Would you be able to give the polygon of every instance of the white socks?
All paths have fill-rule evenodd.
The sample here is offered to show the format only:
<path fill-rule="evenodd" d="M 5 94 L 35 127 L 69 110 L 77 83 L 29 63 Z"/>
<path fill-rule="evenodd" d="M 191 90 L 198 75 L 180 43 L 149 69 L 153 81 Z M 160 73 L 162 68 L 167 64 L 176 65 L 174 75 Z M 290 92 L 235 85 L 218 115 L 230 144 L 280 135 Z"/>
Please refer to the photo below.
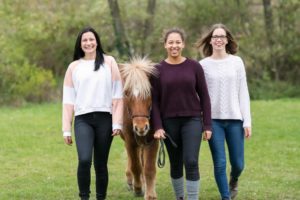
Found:
<path fill-rule="evenodd" d="M 192 181 L 186 180 L 187 196 L 187 200 L 198 200 L 199 198 L 199 180 L 195 181 Z M 183 200 L 184 198 L 184 178 L 182 177 L 178 179 L 175 179 L 171 178 L 173 189 L 175 193 L 176 197 L 177 200 L 182 198 Z"/>
<path fill-rule="evenodd" d="M 198 200 L 199 198 L 199 180 L 197 181 L 192 181 L 186 180 L 187 194 L 187 200 Z"/>
<path fill-rule="evenodd" d="M 175 179 L 171 178 L 173 189 L 175 193 L 176 197 L 176 199 L 184 198 L 184 178 L 182 177 L 178 179 Z"/>

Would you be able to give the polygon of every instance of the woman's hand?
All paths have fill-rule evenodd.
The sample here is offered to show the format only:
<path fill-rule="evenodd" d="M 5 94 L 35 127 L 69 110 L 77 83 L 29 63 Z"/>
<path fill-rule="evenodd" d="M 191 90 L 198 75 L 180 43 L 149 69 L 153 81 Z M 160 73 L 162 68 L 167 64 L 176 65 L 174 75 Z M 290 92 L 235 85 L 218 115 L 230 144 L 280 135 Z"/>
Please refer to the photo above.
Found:
<path fill-rule="evenodd" d="M 252 134 L 251 127 L 244 127 L 244 134 L 247 139 L 249 139 L 250 138 Z"/>
<path fill-rule="evenodd" d="M 73 141 L 72 143 L 72 137 L 70 136 L 64 136 L 64 142 L 68 145 L 72 145 Z"/>
<path fill-rule="evenodd" d="M 112 135 L 113 136 L 117 136 L 121 134 L 121 129 L 114 129 Z"/>
<path fill-rule="evenodd" d="M 211 140 L 210 139 L 212 135 L 212 131 L 210 131 L 206 130 L 205 132 L 204 130 L 203 139 L 205 141 Z"/>
<path fill-rule="evenodd" d="M 165 131 L 162 129 L 157 129 L 159 130 L 155 131 L 154 136 L 155 139 L 162 139 L 160 138 L 165 139 L 166 138 L 164 134 L 165 134 Z"/>

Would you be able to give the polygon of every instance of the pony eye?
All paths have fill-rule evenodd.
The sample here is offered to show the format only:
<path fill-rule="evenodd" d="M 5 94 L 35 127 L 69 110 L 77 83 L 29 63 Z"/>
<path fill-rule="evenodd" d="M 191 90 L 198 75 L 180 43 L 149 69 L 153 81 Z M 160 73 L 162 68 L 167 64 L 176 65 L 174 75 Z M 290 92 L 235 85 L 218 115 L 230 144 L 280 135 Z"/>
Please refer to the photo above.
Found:
<path fill-rule="evenodd" d="M 124 91 L 123 94 L 124 97 L 128 98 L 130 95 L 129 91 Z"/>

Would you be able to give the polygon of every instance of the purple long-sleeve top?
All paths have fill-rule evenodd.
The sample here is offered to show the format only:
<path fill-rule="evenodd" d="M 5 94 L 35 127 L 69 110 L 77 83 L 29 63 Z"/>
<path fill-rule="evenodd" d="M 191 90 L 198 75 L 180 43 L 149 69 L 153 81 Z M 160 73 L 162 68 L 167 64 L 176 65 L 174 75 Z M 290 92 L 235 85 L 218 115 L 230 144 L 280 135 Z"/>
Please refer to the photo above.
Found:
<path fill-rule="evenodd" d="M 155 130 L 163 128 L 162 123 L 162 119 L 174 117 L 201 117 L 203 121 L 204 130 L 211 130 L 211 107 L 210 100 L 203 69 L 197 61 L 187 58 L 185 61 L 179 64 L 170 64 L 162 60 L 156 67 L 159 73 L 158 77 L 152 77 L 151 81 L 152 85 L 152 124 Z"/>

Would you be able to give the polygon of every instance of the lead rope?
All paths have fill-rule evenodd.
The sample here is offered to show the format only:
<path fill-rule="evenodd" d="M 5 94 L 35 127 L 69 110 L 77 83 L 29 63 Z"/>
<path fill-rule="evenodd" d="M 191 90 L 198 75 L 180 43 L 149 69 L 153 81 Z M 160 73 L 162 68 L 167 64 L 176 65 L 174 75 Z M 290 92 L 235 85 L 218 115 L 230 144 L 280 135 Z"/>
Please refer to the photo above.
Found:
<path fill-rule="evenodd" d="M 165 165 L 165 152 L 164 145 L 164 141 L 161 137 L 160 142 L 160 146 L 158 156 L 157 164 L 159 168 L 163 168 Z M 171 143 L 173 146 L 173 147 L 177 148 L 177 145 L 170 136 L 170 134 L 169 136 L 166 132 L 165 134 L 169 139 Z"/>

